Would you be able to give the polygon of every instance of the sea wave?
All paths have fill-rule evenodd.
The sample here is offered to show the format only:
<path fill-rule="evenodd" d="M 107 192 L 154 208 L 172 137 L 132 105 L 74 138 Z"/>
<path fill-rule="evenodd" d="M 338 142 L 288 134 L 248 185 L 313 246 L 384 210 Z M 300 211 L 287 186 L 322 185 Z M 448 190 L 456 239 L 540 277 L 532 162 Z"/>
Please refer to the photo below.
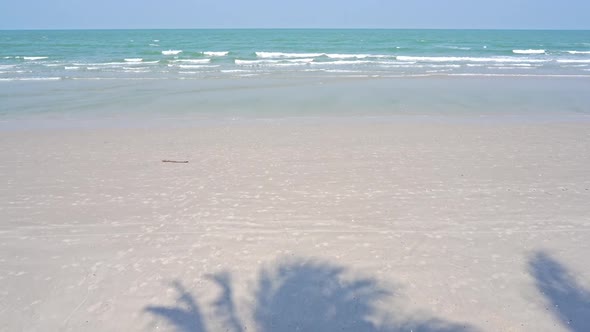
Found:
<path fill-rule="evenodd" d="M 528 49 L 524 50 L 513 50 L 511 51 L 515 54 L 545 54 L 546 52 L 545 50 L 541 49 Z"/>
<path fill-rule="evenodd" d="M 534 59 L 525 59 L 517 57 L 486 57 L 488 58 L 480 57 L 438 57 L 416 56 L 397 56 L 396 59 L 400 61 L 408 61 L 431 62 L 518 62 L 522 63 L 524 61 L 534 63 L 540 63 L 549 61 L 550 60 Z"/>
<path fill-rule="evenodd" d="M 211 59 L 177 59 L 179 60 L 174 60 L 170 62 L 177 63 L 175 62 L 183 63 L 202 64 L 206 63 L 210 63 Z"/>
<path fill-rule="evenodd" d="M 177 55 L 183 52 L 182 50 L 166 50 L 161 52 L 164 55 Z"/>
<path fill-rule="evenodd" d="M 531 67 L 521 67 L 510 65 L 508 66 L 502 66 L 486 67 L 489 69 L 509 70 L 526 69 L 534 69 Z"/>
<path fill-rule="evenodd" d="M 78 66 L 65 66 L 64 69 L 67 70 L 77 70 L 81 68 Z"/>
<path fill-rule="evenodd" d="M 258 58 L 309 58 L 326 57 L 334 59 L 352 59 L 381 58 L 389 58 L 394 57 L 393 55 L 373 54 L 351 54 L 329 53 L 294 53 L 272 52 L 255 52 Z"/>
<path fill-rule="evenodd" d="M 226 70 L 221 70 L 222 73 L 236 73 L 247 72 L 251 72 L 250 70 L 238 69 L 230 69 Z"/>
<path fill-rule="evenodd" d="M 127 61 L 121 62 L 116 62 L 94 63 L 85 63 L 77 62 L 71 63 L 71 65 L 76 66 L 81 66 L 102 67 L 118 67 L 122 66 L 139 65 L 146 65 L 155 64 L 159 63 L 158 59 L 153 61 L 141 61 L 131 62 Z"/>
<path fill-rule="evenodd" d="M 557 59 L 559 60 L 555 60 L 559 63 L 590 63 L 590 59 Z"/>
<path fill-rule="evenodd" d="M 567 53 L 572 54 L 590 54 L 590 51 L 567 51 Z"/>
<path fill-rule="evenodd" d="M 63 78 L 59 77 L 11 77 L 9 78 L 0 78 L 0 81 L 51 81 L 60 80 Z"/>
<path fill-rule="evenodd" d="M 313 62 L 312 65 L 350 65 L 367 64 L 371 64 L 371 63 L 375 64 L 378 62 L 367 60 L 362 60 L 352 61 L 343 60 L 339 61 L 331 61 L 317 62 Z"/>
<path fill-rule="evenodd" d="M 127 62 L 141 62 L 144 60 L 141 58 L 125 58 L 124 61 Z"/>
<path fill-rule="evenodd" d="M 306 58 L 302 59 L 286 59 L 280 60 L 276 59 L 256 60 L 247 60 L 235 59 L 234 61 L 236 65 L 271 65 L 283 63 L 284 64 L 300 65 L 310 63 L 315 59 L 312 58 Z"/>
<path fill-rule="evenodd" d="M 178 65 L 179 68 L 188 69 L 206 68 L 215 68 L 220 66 L 218 65 Z"/>
<path fill-rule="evenodd" d="M 301 58 L 318 57 L 324 55 L 324 53 L 292 53 L 272 52 L 255 52 L 256 56 L 260 58 Z"/>
<path fill-rule="evenodd" d="M 49 57 L 43 56 L 24 56 L 23 59 L 26 60 L 33 61 L 46 59 Z"/>
<path fill-rule="evenodd" d="M 334 59 L 351 59 L 358 58 L 356 59 L 376 58 L 383 58 L 394 57 L 390 55 L 386 55 L 366 54 L 332 54 L 328 53 L 323 55 L 327 57 Z"/>
<path fill-rule="evenodd" d="M 577 64 L 567 65 L 565 64 L 560 66 L 563 68 L 584 68 L 589 66 L 590 64 Z"/>
<path fill-rule="evenodd" d="M 203 55 L 208 56 L 216 56 L 220 57 L 223 56 L 227 56 L 229 53 L 229 51 L 207 51 L 203 52 Z"/>
<path fill-rule="evenodd" d="M 143 71 L 151 69 L 148 67 L 122 67 L 122 69 L 127 70 L 139 70 L 137 71 L 141 70 Z"/>
<path fill-rule="evenodd" d="M 463 50 L 471 50 L 471 47 L 467 47 L 453 46 L 443 46 L 443 47 L 448 49 Z"/>

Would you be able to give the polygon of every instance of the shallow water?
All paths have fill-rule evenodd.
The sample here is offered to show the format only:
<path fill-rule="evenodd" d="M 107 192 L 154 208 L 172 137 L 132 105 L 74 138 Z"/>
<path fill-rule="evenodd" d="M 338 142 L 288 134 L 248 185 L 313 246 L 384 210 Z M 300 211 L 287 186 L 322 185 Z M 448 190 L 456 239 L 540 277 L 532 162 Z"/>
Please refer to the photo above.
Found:
<path fill-rule="evenodd" d="M 286 78 L 279 79 L 257 78 L 201 80 L 106 80 L 39 82 L 16 82 L 4 83 L 0 95 L 0 130 L 36 127 L 93 127 L 180 126 L 205 124 L 209 122 L 230 121 L 234 123 L 242 121 L 308 121 L 319 118 L 325 118 L 331 121 L 345 121 L 350 118 L 356 121 L 481 121 L 555 122 L 588 121 L 590 117 L 590 79 L 585 78 L 469 77 L 425 77 L 419 78 Z"/>

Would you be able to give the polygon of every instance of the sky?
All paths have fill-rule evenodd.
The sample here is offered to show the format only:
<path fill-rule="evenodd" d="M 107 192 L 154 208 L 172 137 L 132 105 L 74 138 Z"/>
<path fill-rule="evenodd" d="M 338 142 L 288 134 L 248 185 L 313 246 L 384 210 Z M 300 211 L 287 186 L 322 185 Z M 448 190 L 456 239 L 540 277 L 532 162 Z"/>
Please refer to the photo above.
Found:
<path fill-rule="evenodd" d="M 101 29 L 158 28 L 429 28 L 452 29 L 590 29 L 590 0 L 366 0 L 248 0 L 101 0 L 97 1 L 83 0 L 0 0 L 0 29 Z"/>

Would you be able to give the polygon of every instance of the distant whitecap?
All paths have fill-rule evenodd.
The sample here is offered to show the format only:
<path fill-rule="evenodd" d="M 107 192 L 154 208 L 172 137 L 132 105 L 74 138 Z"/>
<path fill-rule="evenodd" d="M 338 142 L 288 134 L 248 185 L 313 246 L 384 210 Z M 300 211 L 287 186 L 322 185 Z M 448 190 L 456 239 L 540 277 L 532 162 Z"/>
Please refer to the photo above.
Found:
<path fill-rule="evenodd" d="M 515 54 L 545 54 L 546 52 L 545 50 L 541 49 L 528 49 L 524 50 L 513 50 L 511 51 Z"/>
<path fill-rule="evenodd" d="M 229 53 L 229 51 L 206 51 L 202 53 L 206 56 L 218 56 L 216 57 L 227 56 Z"/>
<path fill-rule="evenodd" d="M 24 56 L 23 59 L 26 60 L 33 61 L 46 59 L 49 57 L 43 56 Z"/>
<path fill-rule="evenodd" d="M 177 55 L 183 52 L 182 50 L 166 50 L 161 52 L 163 53 L 161 54 L 166 55 Z"/>

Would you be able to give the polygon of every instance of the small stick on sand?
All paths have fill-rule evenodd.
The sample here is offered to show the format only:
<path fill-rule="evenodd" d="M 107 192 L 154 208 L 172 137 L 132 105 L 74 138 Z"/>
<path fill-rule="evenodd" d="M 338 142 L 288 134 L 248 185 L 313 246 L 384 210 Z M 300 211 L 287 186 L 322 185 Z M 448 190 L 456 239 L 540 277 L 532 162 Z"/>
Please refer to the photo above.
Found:
<path fill-rule="evenodd" d="M 185 161 L 173 160 L 162 160 L 162 162 L 169 163 L 189 163 L 189 161 Z"/>

